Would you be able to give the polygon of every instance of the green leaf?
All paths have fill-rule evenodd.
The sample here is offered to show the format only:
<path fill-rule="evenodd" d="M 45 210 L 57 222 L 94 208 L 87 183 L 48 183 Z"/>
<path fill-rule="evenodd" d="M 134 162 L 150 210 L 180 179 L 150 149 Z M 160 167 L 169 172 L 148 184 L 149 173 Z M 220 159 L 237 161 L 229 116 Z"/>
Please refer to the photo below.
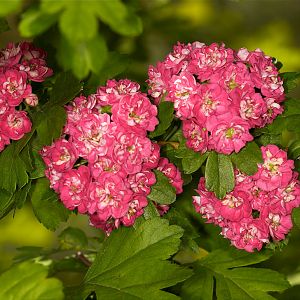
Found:
<path fill-rule="evenodd" d="M 28 299 L 32 300 L 51 299 L 60 300 L 64 299 L 63 289 L 63 285 L 58 279 L 54 278 L 47 278 L 48 271 L 47 267 L 41 264 L 30 261 L 27 261 L 22 263 L 15 265 L 5 272 L 0 275 L 1 288 L 0 291 L 0 299 L 6 299 L 21 300 Z"/>
<path fill-rule="evenodd" d="M 212 252 L 194 264 L 195 275 L 185 282 L 182 289 L 182 295 L 186 299 L 203 299 L 207 300 L 214 299 L 212 295 L 216 294 L 218 299 L 242 300 L 271 299 L 275 299 L 266 292 L 275 291 L 282 291 L 289 288 L 289 284 L 284 277 L 284 276 L 272 270 L 259 268 L 240 267 L 258 263 L 265 260 L 270 257 L 271 251 L 264 251 L 260 253 L 248 253 L 244 251 L 236 250 L 232 248 L 228 251 L 217 250 Z M 212 286 L 214 279 L 216 281 L 215 292 Z"/>
<path fill-rule="evenodd" d="M 38 137 L 40 144 L 45 145 L 50 145 L 53 141 L 55 139 L 60 137 L 62 132 L 63 127 L 66 121 L 66 113 L 64 108 L 57 105 L 52 106 L 48 105 L 42 108 L 43 109 L 38 116 L 37 126 L 36 129 Z"/>
<path fill-rule="evenodd" d="M 33 8 L 28 10 L 22 15 L 22 19 L 19 25 L 19 30 L 21 35 L 26 38 L 31 37 L 33 37 L 40 34 L 44 32 L 55 23 L 57 19 L 57 15 L 55 14 L 46 14 L 41 11 L 37 8 Z"/>
<path fill-rule="evenodd" d="M 183 157 L 182 162 L 183 169 L 186 174 L 191 174 L 195 172 L 200 168 L 207 158 L 209 154 L 207 152 L 202 155 L 200 153 L 192 151 L 187 154 L 187 156 Z"/>
<path fill-rule="evenodd" d="M 11 14 L 12 13 L 16 12 L 21 7 L 22 1 L 23 0 L 1 0 L 0 3 L 0 16 L 6 16 Z"/>
<path fill-rule="evenodd" d="M 300 100 L 298 99 L 289 98 L 284 102 L 284 106 L 285 108 L 283 114 L 279 115 L 273 122 L 273 123 L 267 126 L 266 129 L 269 133 L 274 134 L 280 134 L 285 130 L 291 131 L 294 132 L 300 132 Z"/>
<path fill-rule="evenodd" d="M 30 181 L 21 189 L 17 190 L 13 196 L 13 199 L 15 203 L 15 205 L 18 209 L 22 208 L 27 198 L 29 192 L 31 188 L 31 181 Z"/>
<path fill-rule="evenodd" d="M 152 138 L 159 136 L 163 134 L 164 134 L 171 124 L 173 120 L 174 116 L 173 114 L 174 110 L 174 104 L 171 102 L 164 101 L 159 104 L 158 109 L 158 118 L 159 122 L 154 131 L 149 133 L 149 137 Z"/>
<path fill-rule="evenodd" d="M 86 292 L 95 291 L 99 298 L 114 300 L 117 299 L 143 299 L 147 300 L 164 299 L 178 299 L 176 296 L 161 290 L 182 281 L 191 276 L 191 270 L 176 265 L 167 260 L 171 255 L 175 253 L 178 249 L 183 231 L 180 227 L 174 225 L 170 226 L 167 220 L 157 218 L 142 222 L 134 228 L 129 228 L 123 227 L 113 232 L 104 243 L 93 264 L 87 273 L 84 281 L 86 286 Z"/>
<path fill-rule="evenodd" d="M 161 172 L 157 170 L 153 170 L 156 176 L 156 182 L 151 188 L 151 192 L 147 197 L 147 198 L 160 204 L 169 204 L 173 203 L 176 199 L 176 192 L 175 188 L 171 185 L 168 178 Z"/>
<path fill-rule="evenodd" d="M 146 220 L 154 218 L 161 216 L 160 215 L 158 211 L 153 202 L 153 201 L 149 200 L 151 201 L 148 201 L 148 205 L 144 208 L 144 215 L 143 215 Z"/>
<path fill-rule="evenodd" d="M 8 146 L 4 150 L 0 155 L 0 188 L 4 189 L 11 193 L 15 191 L 17 187 L 22 188 L 28 181 L 28 176 L 26 170 L 26 166 L 20 157 L 19 152 L 18 143 L 14 142 Z"/>
<path fill-rule="evenodd" d="M 292 214 L 292 218 L 295 225 L 300 229 L 300 208 L 298 207 L 299 208 L 294 208 Z"/>
<path fill-rule="evenodd" d="M 28 145 L 27 143 L 21 151 L 19 155 L 25 166 L 27 171 L 30 172 L 33 170 L 32 159 L 30 154 L 30 150 Z"/>
<path fill-rule="evenodd" d="M 284 72 L 286 73 L 281 73 L 280 76 L 283 80 L 284 84 L 283 85 L 285 92 L 286 93 L 291 92 L 289 91 L 293 89 L 298 86 L 297 81 L 299 80 L 300 76 L 300 72 Z"/>
<path fill-rule="evenodd" d="M 86 234 L 81 229 L 72 227 L 67 227 L 66 229 L 62 231 L 59 235 L 60 248 L 66 250 L 74 249 L 77 250 L 82 250 L 86 248 L 88 244 L 88 240 Z"/>
<path fill-rule="evenodd" d="M 289 144 L 288 150 L 288 154 L 289 158 L 294 159 L 292 160 L 296 160 L 299 159 L 300 155 L 300 140 L 295 140 L 290 146 Z"/>
<path fill-rule="evenodd" d="M 122 35 L 129 36 L 136 36 L 142 33 L 142 23 L 140 18 L 130 11 L 128 7 L 119 0 L 112 0 L 108 1 L 98 1 L 97 5 L 96 12 L 101 20 L 102 21 L 111 27 L 111 29 L 118 33 Z"/>
<path fill-rule="evenodd" d="M 198 248 L 199 248 L 196 242 L 195 243 L 195 239 L 199 237 L 198 231 L 193 225 L 190 218 L 185 215 L 180 209 L 173 208 L 164 216 L 169 220 L 170 224 L 175 224 L 179 226 L 184 229 L 184 234 L 182 238 L 182 243 L 183 247 L 187 247 L 192 249 L 194 252 L 198 252 Z"/>
<path fill-rule="evenodd" d="M 169 151 L 170 155 L 174 154 L 176 158 L 182 158 L 181 164 L 182 170 L 186 174 L 191 174 L 197 171 L 205 161 L 207 158 L 209 153 L 207 152 L 203 154 L 200 154 L 200 152 L 196 152 L 186 146 L 186 140 L 183 136 L 182 131 L 179 137 L 179 138 L 180 145 L 179 145 L 178 149 L 174 149 L 173 153 Z"/>
<path fill-rule="evenodd" d="M 199 266 L 196 270 L 196 275 L 191 277 L 190 279 L 185 282 L 182 291 L 182 299 L 197 300 L 208 300 L 213 299 L 214 279 L 211 272 L 210 271 L 200 267 Z"/>
<path fill-rule="evenodd" d="M 53 104 L 63 105 L 68 103 L 68 102 L 72 100 L 82 91 L 83 85 L 71 72 L 62 72 L 56 77 L 55 82 L 52 88 L 52 91 L 50 97 L 50 102 Z"/>
<path fill-rule="evenodd" d="M 252 175 L 256 173 L 258 169 L 257 164 L 263 162 L 261 150 L 260 149 L 255 142 L 249 142 L 239 153 L 235 153 L 231 154 L 231 159 L 237 169 L 238 169 L 242 172 L 248 175 Z"/>
<path fill-rule="evenodd" d="M 91 71 L 98 74 L 106 60 L 107 56 L 107 50 L 106 43 L 102 36 L 98 34 L 96 37 L 90 40 L 78 43 L 73 45 L 67 40 L 62 37 L 60 45 L 58 50 L 57 57 L 59 61 L 66 71 L 67 70 L 71 69 L 78 79 L 82 79 L 86 77 L 89 73 Z"/>
<path fill-rule="evenodd" d="M 40 7 L 42 11 L 49 14 L 53 14 L 57 13 L 63 9 L 66 3 L 66 1 L 61 1 L 45 0 L 41 0 L 41 2 Z"/>
<path fill-rule="evenodd" d="M 12 194 L 7 191 L 3 189 L 0 189 L 0 219 L 1 219 L 7 215 L 11 210 L 14 204 L 14 199 Z"/>
<path fill-rule="evenodd" d="M 40 178 L 45 176 L 45 165 L 43 160 L 37 149 L 32 149 L 32 150 L 31 154 L 32 158 L 33 169 L 29 174 L 30 179 L 35 179 Z"/>
<path fill-rule="evenodd" d="M 73 44 L 84 42 L 90 40 L 96 36 L 98 29 L 98 22 L 96 17 L 93 3 L 87 5 L 86 1 L 76 1 L 76 3 L 70 3 L 70 5 L 66 5 L 66 8 L 60 16 L 59 22 L 59 26 L 61 31 L 69 41 Z"/>
<path fill-rule="evenodd" d="M 105 83 L 106 80 L 111 79 L 118 75 L 122 73 L 128 68 L 130 61 L 128 55 L 124 54 L 120 54 L 116 52 L 110 52 L 108 55 L 107 59 L 98 75 L 101 81 L 101 83 Z"/>
<path fill-rule="evenodd" d="M 213 191 L 218 198 L 221 199 L 229 192 L 233 190 L 235 183 L 233 166 L 229 156 L 221 154 L 215 152 L 211 152 L 208 157 L 206 165 L 205 173 L 206 187 L 209 191 Z"/>
<path fill-rule="evenodd" d="M 45 178 L 41 178 L 36 181 L 36 184 L 32 194 L 31 201 L 33 208 L 33 210 L 37 218 L 46 228 L 54 231 L 58 228 L 61 222 L 65 222 L 68 219 L 70 212 L 58 199 L 57 195 L 49 186 L 49 181 Z"/>
<path fill-rule="evenodd" d="M 6 20 L 7 19 L 1 18 L 0 19 L 0 34 L 9 30 L 10 28 Z"/>

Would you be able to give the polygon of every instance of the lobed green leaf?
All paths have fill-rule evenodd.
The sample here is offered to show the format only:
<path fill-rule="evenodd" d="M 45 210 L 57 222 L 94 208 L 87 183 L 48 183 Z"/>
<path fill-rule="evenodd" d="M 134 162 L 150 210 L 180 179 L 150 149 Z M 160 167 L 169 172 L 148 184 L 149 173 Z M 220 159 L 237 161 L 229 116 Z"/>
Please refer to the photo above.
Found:
<path fill-rule="evenodd" d="M 244 251 L 240 251 L 232 248 L 228 251 L 217 250 L 212 252 L 208 255 L 194 264 L 195 275 L 185 282 L 182 289 L 182 295 L 184 299 L 203 299 L 207 300 L 214 299 L 214 294 L 216 294 L 218 300 L 221 299 L 235 300 L 244 299 L 250 300 L 267 299 L 275 299 L 267 293 L 273 291 L 282 291 L 290 287 L 289 284 L 282 274 L 268 269 L 244 267 L 240 268 L 242 266 L 246 266 L 260 262 L 270 257 L 270 252 L 264 251 L 260 253 L 248 253 Z M 215 282 L 215 288 L 213 288 L 212 282 Z M 205 298 L 201 297 L 205 294 Z M 198 288 L 201 287 L 201 292 Z"/>
<path fill-rule="evenodd" d="M 119 299 L 179 299 L 176 296 L 160 290 L 182 281 L 191 276 L 191 271 L 187 269 L 174 264 L 166 260 L 178 250 L 183 230 L 179 227 L 174 225 L 170 226 L 167 221 L 159 218 L 155 218 L 142 222 L 134 228 L 127 228 L 123 227 L 113 232 L 108 239 L 104 242 L 103 247 L 97 255 L 93 264 L 87 273 L 84 281 L 86 292 L 96 291 L 97 296 L 112 300 Z"/>

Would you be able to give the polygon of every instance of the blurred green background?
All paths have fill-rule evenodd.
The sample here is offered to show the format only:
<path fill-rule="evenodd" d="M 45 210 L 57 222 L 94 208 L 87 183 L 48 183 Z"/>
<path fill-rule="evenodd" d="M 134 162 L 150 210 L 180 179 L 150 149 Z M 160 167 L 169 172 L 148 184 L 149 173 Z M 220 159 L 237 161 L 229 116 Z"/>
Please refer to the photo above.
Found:
<path fill-rule="evenodd" d="M 125 77 L 136 80 L 143 84 L 146 79 L 148 65 L 163 59 L 178 40 L 185 43 L 198 40 L 206 43 L 223 42 L 229 47 L 235 48 L 246 47 L 250 49 L 260 48 L 267 54 L 276 58 L 283 63 L 283 71 L 300 71 L 300 37 L 299 33 L 300 23 L 300 0 L 242 0 L 238 1 L 218 0 L 130 0 L 125 2 L 134 7 L 138 15 L 142 18 L 144 29 L 142 34 L 135 38 L 123 37 L 113 33 L 109 28 L 101 24 L 101 29 L 104 33 L 109 49 L 130 55 L 130 63 L 128 68 L 121 77 Z M 21 210 L 17 210 L 0 221 L 0 272 L 11 264 L 16 247 L 28 245 L 51 247 L 56 244 L 56 234 L 45 229 L 35 218 L 29 204 Z M 293 230 L 288 246 L 283 251 L 278 253 L 264 265 L 285 273 L 293 284 L 300 284 L 300 232 L 297 228 Z M 4 47 L 8 41 L 17 41 L 21 40 L 17 30 L 18 17 L 13 15 L 8 18 L 11 30 L 0 35 L 0 46 Z M 83 216 L 72 216 L 69 222 L 61 227 L 60 231 L 68 225 L 79 226 L 91 234 L 97 233 L 88 226 L 88 219 Z M 300 299 L 300 290 L 298 285 L 281 295 L 281 299 Z M 300 89 L 293 90 L 293 96 L 300 97 Z"/>

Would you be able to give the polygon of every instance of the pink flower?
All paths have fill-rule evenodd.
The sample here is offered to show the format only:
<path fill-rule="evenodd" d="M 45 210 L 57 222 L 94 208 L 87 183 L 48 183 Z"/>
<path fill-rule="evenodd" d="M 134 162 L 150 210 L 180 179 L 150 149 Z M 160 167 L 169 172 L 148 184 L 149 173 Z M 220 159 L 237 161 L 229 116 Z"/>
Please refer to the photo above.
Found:
<path fill-rule="evenodd" d="M 237 88 L 242 89 L 246 86 L 250 86 L 253 87 L 254 85 L 252 81 L 251 80 L 250 73 L 248 69 L 244 63 L 241 63 L 237 62 L 239 63 L 234 63 L 226 64 L 226 66 L 213 73 L 210 77 L 210 82 L 213 83 L 217 83 L 223 87 L 224 87 L 227 92 L 228 93 L 229 93 Z"/>
<path fill-rule="evenodd" d="M 87 192 L 90 182 L 90 174 L 89 169 L 85 166 L 81 166 L 77 169 L 72 169 L 64 172 L 59 182 L 59 188 L 60 198 L 64 204 L 68 209 L 73 210 L 77 208 L 80 213 L 85 213 L 87 210 L 86 205 L 87 207 Z"/>
<path fill-rule="evenodd" d="M 144 171 L 134 174 L 128 176 L 128 181 L 133 192 L 142 194 L 147 195 L 151 192 L 151 186 L 155 184 L 156 182 L 156 178 L 154 173 L 150 171 Z"/>
<path fill-rule="evenodd" d="M 25 103 L 29 105 L 30 106 L 34 107 L 38 105 L 38 96 L 36 94 L 32 93 L 28 95 L 25 99 Z"/>
<path fill-rule="evenodd" d="M 168 85 L 172 75 L 172 73 L 171 69 L 167 69 L 163 63 L 158 62 L 157 67 L 149 66 L 148 73 L 149 78 L 147 81 L 149 88 L 148 93 L 154 98 L 155 104 L 159 103 L 162 96 L 166 93 Z"/>
<path fill-rule="evenodd" d="M 0 67 L 5 67 L 10 68 L 14 66 L 18 63 L 20 59 L 22 54 L 21 50 L 20 45 L 16 45 L 12 43 L 9 43 L 6 47 L 6 48 L 1 50 L 0 53 Z"/>
<path fill-rule="evenodd" d="M 254 249 L 261 250 L 263 243 L 269 242 L 268 236 L 269 236 L 268 232 L 268 228 L 266 224 L 257 219 L 253 220 L 249 217 L 248 219 L 244 219 L 240 222 L 234 222 L 228 223 L 228 226 L 222 229 L 222 235 L 227 238 L 231 240 L 232 245 L 239 249 L 243 249 L 249 252 L 253 252 Z"/>
<path fill-rule="evenodd" d="M 68 142 L 68 141 L 64 139 L 59 139 L 61 140 L 57 140 L 50 146 L 46 146 L 42 149 L 41 154 L 42 157 L 46 165 L 49 166 L 55 170 L 59 172 L 63 172 L 71 169 L 78 158 L 76 149 L 71 142 Z"/>
<path fill-rule="evenodd" d="M 1 132 L 1 129 L 0 132 L 0 153 L 5 147 L 5 146 L 10 144 L 10 140 L 6 135 Z"/>
<path fill-rule="evenodd" d="M 197 152 L 199 152 L 203 153 L 207 151 L 208 141 L 208 132 L 206 128 L 203 126 L 206 124 L 200 124 L 196 121 L 193 119 L 189 119 L 191 120 L 183 120 L 183 129 L 182 127 L 183 134 L 187 140 L 186 142 L 187 146 Z"/>
<path fill-rule="evenodd" d="M 263 121 L 261 128 L 267 124 L 270 124 L 274 120 L 277 115 L 282 114 L 283 110 L 283 107 L 277 102 L 276 102 L 274 98 L 265 98 L 265 100 L 267 108 L 266 112 L 262 115 Z"/>
<path fill-rule="evenodd" d="M 182 193 L 183 189 L 182 187 L 183 185 L 183 181 L 181 177 L 181 174 L 179 170 L 174 164 L 169 162 L 167 158 L 162 158 L 164 157 L 160 158 L 158 165 L 157 170 L 161 171 L 166 177 L 168 177 L 171 184 L 176 190 L 176 194 L 178 194 Z"/>
<path fill-rule="evenodd" d="M 215 43 L 203 46 L 199 48 L 195 48 L 191 53 L 191 60 L 190 64 L 187 69 L 198 75 L 198 77 L 201 81 L 205 81 L 209 79 L 212 74 L 218 69 L 222 67 L 226 64 L 231 63 L 234 59 L 233 50 L 229 48 L 225 48 L 225 45 L 223 44 L 220 46 Z"/>
<path fill-rule="evenodd" d="M 182 44 L 179 42 L 176 43 L 178 44 L 173 47 L 173 52 L 168 55 L 165 60 L 165 62 L 166 68 L 170 68 L 174 74 L 179 72 L 180 68 L 184 70 L 187 64 L 187 60 L 189 59 L 191 50 L 191 46 L 190 44 L 186 45 Z"/>
<path fill-rule="evenodd" d="M 155 202 L 153 202 L 160 216 L 162 216 L 168 212 L 170 208 L 170 206 L 169 205 L 159 204 Z"/>
<path fill-rule="evenodd" d="M 226 195 L 222 200 L 217 202 L 215 206 L 216 211 L 220 215 L 225 219 L 229 220 L 230 221 L 239 221 L 244 218 L 250 218 L 251 216 L 252 211 L 248 198 L 249 198 L 249 194 L 243 191 L 237 191 L 239 190 L 231 192 L 231 193 Z"/>
<path fill-rule="evenodd" d="M 298 173 L 294 172 L 293 174 L 293 178 L 289 183 L 287 186 L 284 186 L 277 189 L 276 192 L 274 199 L 271 204 L 273 212 L 274 211 L 279 212 L 282 214 L 291 214 L 293 209 L 300 206 L 300 183 L 298 179 L 297 181 Z"/>
<path fill-rule="evenodd" d="M 201 177 L 198 185 L 198 189 L 196 190 L 199 195 L 200 196 L 193 196 L 193 204 L 195 208 L 196 212 L 200 213 L 201 214 L 203 218 L 205 218 L 207 223 L 213 223 L 220 226 L 225 226 L 226 222 L 222 216 L 216 211 L 216 207 L 218 203 L 220 200 L 216 198 L 213 192 L 209 192 L 205 187 L 205 181 L 204 177 Z"/>
<path fill-rule="evenodd" d="M 98 88 L 96 93 L 95 96 L 100 106 L 107 105 L 113 105 L 116 103 L 118 103 L 121 98 L 126 95 L 132 95 L 136 94 L 139 90 L 140 88 L 139 84 L 126 79 L 122 80 L 118 80 L 120 81 L 112 80 L 108 80 L 106 84 L 106 86 Z"/>
<path fill-rule="evenodd" d="M 277 213 L 273 213 L 267 210 L 262 213 L 261 219 L 265 218 L 267 225 L 268 223 L 270 234 L 274 240 L 278 240 L 277 241 L 285 239 L 285 235 L 290 231 L 293 226 L 291 215 L 282 215 Z"/>
<path fill-rule="evenodd" d="M 62 178 L 63 173 L 59 172 L 48 166 L 47 167 L 45 171 L 45 176 L 49 179 L 50 183 L 50 188 L 54 189 L 55 192 L 58 192 L 61 178 Z"/>
<path fill-rule="evenodd" d="M 65 133 L 68 133 L 74 129 L 74 127 L 76 128 L 78 123 L 82 118 L 82 117 L 92 113 L 95 105 L 95 103 L 91 103 L 85 96 L 79 96 L 74 99 L 69 105 L 65 107 L 67 112 L 67 124 L 66 124 L 64 129 Z"/>
<path fill-rule="evenodd" d="M 94 161 L 89 161 L 89 166 L 92 174 L 95 179 L 96 179 L 103 174 L 107 173 L 113 174 L 111 175 L 116 174 L 124 179 L 127 175 L 126 171 L 123 169 L 122 165 L 116 163 L 111 157 L 105 156 L 101 156 L 97 155 Z"/>
<path fill-rule="evenodd" d="M 112 217 L 116 219 L 124 216 L 128 210 L 130 201 L 132 197 L 132 191 L 126 187 L 124 182 L 122 178 L 116 175 L 105 174 L 105 175 L 99 177 L 98 181 L 91 183 L 89 189 L 89 197 L 87 207 L 89 213 L 92 214 L 96 212 L 99 218 L 105 221 Z"/>
<path fill-rule="evenodd" d="M 136 194 L 132 196 L 132 200 L 129 204 L 129 207 L 127 212 L 120 220 L 124 226 L 132 226 L 137 218 L 143 214 L 144 212 L 143 208 L 147 206 L 148 204 L 147 198 L 145 196 L 138 194 Z"/>
<path fill-rule="evenodd" d="M 194 104 L 192 100 L 194 94 L 198 93 L 199 85 L 196 81 L 193 75 L 189 72 L 183 71 L 177 76 L 173 75 L 170 81 L 170 87 L 169 92 L 166 97 L 167 100 L 174 102 L 174 109 L 175 107 L 177 117 L 187 119 L 192 116 Z"/>
<path fill-rule="evenodd" d="M 143 158 L 143 165 L 142 169 L 145 170 L 153 169 L 157 167 L 159 161 L 160 155 L 160 148 L 158 144 L 153 142 L 151 142 L 151 146 L 150 149 L 151 153 L 147 156 Z"/>
<path fill-rule="evenodd" d="M 231 104 L 228 98 L 228 94 L 222 89 L 220 85 L 214 83 L 212 84 L 205 84 L 201 85 L 197 95 L 193 100 L 195 104 L 194 106 L 193 113 L 196 119 L 203 119 L 203 116 L 208 117 L 215 115 L 221 115 L 227 113 Z"/>
<path fill-rule="evenodd" d="M 249 132 L 250 127 L 248 123 L 244 120 L 238 117 L 231 118 L 215 119 L 210 126 L 211 126 L 211 135 L 209 139 L 209 148 L 215 150 L 220 153 L 229 154 L 233 152 L 238 152 L 245 146 L 246 142 L 253 140 L 253 136 Z"/>
<path fill-rule="evenodd" d="M 112 231 L 120 226 L 120 220 L 118 219 L 111 218 L 105 221 L 106 220 L 102 220 L 96 213 L 92 215 L 90 215 L 90 225 L 96 227 L 96 228 L 100 228 L 105 232 L 108 237 Z"/>
<path fill-rule="evenodd" d="M 271 191 L 277 188 L 287 185 L 292 178 L 293 174 L 291 169 L 294 168 L 294 162 L 291 160 L 287 160 L 287 155 L 284 151 L 279 149 L 276 145 L 269 145 L 266 147 L 261 147 L 264 163 L 259 165 L 257 173 L 253 177 L 258 187 L 265 191 Z"/>
<path fill-rule="evenodd" d="M 84 115 L 78 123 L 70 128 L 69 127 L 69 132 L 72 136 L 71 140 L 74 145 L 77 149 L 80 156 L 86 159 L 93 160 L 94 155 L 105 156 L 108 152 L 110 144 L 111 146 L 112 141 L 108 134 L 110 130 L 110 116 L 107 114 L 98 114 L 92 113 Z"/>
<path fill-rule="evenodd" d="M 150 101 L 145 94 L 139 92 L 131 96 L 127 95 L 122 97 L 118 103 L 113 106 L 112 111 L 113 116 L 112 117 L 113 121 L 121 124 L 122 126 L 127 127 L 134 131 L 144 134 L 148 131 L 153 131 L 158 123 L 158 119 L 156 118 L 157 112 L 157 108 L 154 104 L 153 106 Z"/>
<path fill-rule="evenodd" d="M 20 104 L 22 102 L 23 98 L 26 98 L 30 93 L 31 95 L 31 86 L 26 84 L 27 78 L 26 73 L 11 69 L 0 75 L 0 94 L 6 97 L 7 101 L 10 106 L 16 106 Z"/>
<path fill-rule="evenodd" d="M 112 151 L 112 156 L 115 162 L 122 165 L 128 174 L 133 174 L 142 171 L 142 166 L 144 159 L 149 157 L 152 153 L 151 148 L 151 141 L 147 137 L 139 136 L 134 133 L 128 132 L 123 129 L 116 128 L 114 134 L 115 139 Z"/>
<path fill-rule="evenodd" d="M 246 93 L 242 92 L 237 93 L 236 95 L 237 97 L 236 102 L 239 102 L 239 113 L 242 119 L 248 121 L 250 126 L 253 127 L 262 127 L 264 122 L 262 116 L 267 113 L 267 106 L 264 100 L 260 94 L 258 93 L 253 92 L 253 90 L 249 89 Z"/>
<path fill-rule="evenodd" d="M 33 58 L 29 60 L 23 60 L 19 66 L 19 70 L 22 71 L 26 72 L 29 80 L 31 80 L 35 82 L 42 82 L 46 79 L 45 78 L 50 76 L 53 74 L 53 70 L 51 68 L 47 67 L 46 62 L 44 59 L 37 58 Z"/>
<path fill-rule="evenodd" d="M 31 131 L 31 125 L 32 125 L 30 120 L 27 116 L 26 112 L 22 111 L 16 111 L 12 109 L 4 116 L 2 122 L 0 119 L 0 123 L 2 130 L 3 133 L 13 140 L 18 140 L 22 138 L 25 134 Z"/>
<path fill-rule="evenodd" d="M 37 59 L 45 59 L 47 55 L 45 51 L 43 49 L 35 47 L 32 43 L 28 42 L 23 42 L 19 44 L 22 52 L 22 60 L 26 60 Z"/>

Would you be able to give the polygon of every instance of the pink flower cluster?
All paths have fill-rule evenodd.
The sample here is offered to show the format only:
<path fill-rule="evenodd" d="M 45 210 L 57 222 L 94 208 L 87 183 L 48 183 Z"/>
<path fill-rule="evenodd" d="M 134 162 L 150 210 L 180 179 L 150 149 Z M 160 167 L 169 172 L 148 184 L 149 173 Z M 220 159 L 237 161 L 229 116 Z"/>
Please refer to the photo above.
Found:
<path fill-rule="evenodd" d="M 18 44 L 9 43 L 6 48 L 0 51 L 0 152 L 4 149 L 5 145 L 9 144 L 10 140 L 18 140 L 22 138 L 24 134 L 30 132 L 31 128 L 31 122 L 25 111 L 22 111 L 20 106 L 23 101 L 30 106 L 36 106 L 38 103 L 38 98 L 36 94 L 32 93 L 32 88 L 29 81 L 40 82 L 45 81 L 45 78 L 52 75 L 52 70 L 46 66 L 46 53 L 41 49 L 34 47 L 31 43 L 23 42 Z"/>
<path fill-rule="evenodd" d="M 98 88 L 97 92 L 87 97 L 82 96 L 75 98 L 73 102 L 66 107 L 67 113 L 67 121 L 62 137 L 51 145 L 43 148 L 41 153 L 47 167 L 46 175 L 50 180 L 52 188 L 60 195 L 60 199 L 69 210 L 77 209 L 79 213 L 89 214 L 91 225 L 101 228 L 108 233 L 122 224 L 129 227 L 134 223 L 136 218 L 143 214 L 143 208 L 148 205 L 147 196 L 151 191 L 151 186 L 155 184 L 156 178 L 152 170 L 156 168 L 160 170 L 167 176 L 178 192 L 182 192 L 182 180 L 179 172 L 173 164 L 169 163 L 167 159 L 160 158 L 160 149 L 157 143 L 153 143 L 147 136 L 147 131 L 153 131 L 158 122 L 157 117 L 157 107 L 151 103 L 146 94 L 142 93 L 138 84 L 127 80 L 109 80 L 106 86 Z"/>
<path fill-rule="evenodd" d="M 205 187 L 205 179 L 201 177 L 197 191 L 199 196 L 193 196 L 193 203 L 197 212 L 199 212 L 207 221 L 207 223 L 214 223 L 222 228 L 221 234 L 226 238 L 230 239 L 232 244 L 236 247 L 251 252 L 255 249 L 260 250 L 264 243 L 275 242 L 285 239 L 286 235 L 293 226 L 291 216 L 293 208 L 300 206 L 300 183 L 297 179 L 299 173 L 293 172 L 294 164 L 293 160 L 287 160 L 287 154 L 274 145 L 269 145 L 261 148 L 264 160 L 263 163 L 258 165 L 258 172 L 252 176 L 248 176 L 236 170 L 235 173 L 235 179 L 236 185 L 233 191 L 229 193 L 221 200 L 217 199 L 213 193 L 208 191 Z"/>
<path fill-rule="evenodd" d="M 244 48 L 237 51 L 215 43 L 208 45 L 198 42 L 186 45 L 178 43 L 164 61 L 149 67 L 148 76 L 149 93 L 157 103 L 164 100 L 173 102 L 176 115 L 183 123 L 183 132 L 187 140 L 187 146 L 198 152 L 204 153 L 208 150 L 214 150 L 220 153 L 228 154 L 239 151 L 247 142 L 254 139 L 248 130 L 255 127 L 262 127 L 272 122 L 277 115 L 282 113 L 283 109 L 280 104 L 284 99 L 283 81 L 279 77 L 278 71 L 271 58 L 267 56 L 259 49 L 251 52 Z"/>

